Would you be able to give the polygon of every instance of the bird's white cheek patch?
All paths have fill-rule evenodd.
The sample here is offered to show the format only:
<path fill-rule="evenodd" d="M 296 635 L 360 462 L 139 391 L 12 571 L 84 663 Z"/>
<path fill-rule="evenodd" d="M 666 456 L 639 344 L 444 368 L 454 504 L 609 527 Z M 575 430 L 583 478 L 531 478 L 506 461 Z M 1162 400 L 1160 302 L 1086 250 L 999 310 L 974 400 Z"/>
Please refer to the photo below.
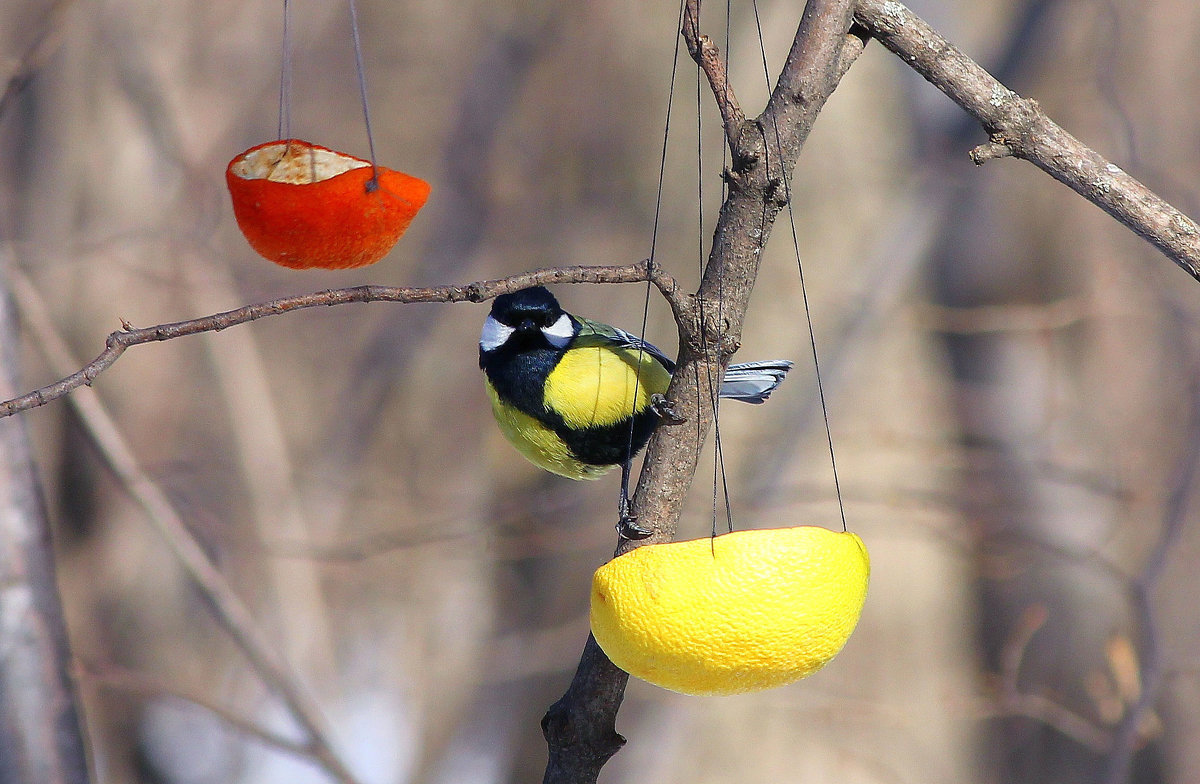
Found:
<path fill-rule="evenodd" d="M 481 350 L 488 351 L 495 350 L 504 344 L 515 331 L 513 327 L 505 325 L 489 315 L 483 326 L 480 341 Z"/>
<path fill-rule="evenodd" d="M 564 313 L 551 326 L 542 328 L 543 333 L 549 343 L 556 348 L 564 348 L 569 344 L 575 333 L 575 328 L 569 316 Z"/>

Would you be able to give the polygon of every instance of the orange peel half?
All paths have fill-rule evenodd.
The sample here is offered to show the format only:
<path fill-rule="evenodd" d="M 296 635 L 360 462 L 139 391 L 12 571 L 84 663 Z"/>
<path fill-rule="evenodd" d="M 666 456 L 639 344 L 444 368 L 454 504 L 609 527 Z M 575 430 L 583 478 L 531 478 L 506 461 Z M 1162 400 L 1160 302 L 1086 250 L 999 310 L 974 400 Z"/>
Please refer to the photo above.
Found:
<path fill-rule="evenodd" d="M 300 140 L 275 140 L 253 147 L 234 158 L 225 169 L 237 224 L 251 246 L 266 259 L 289 268 L 347 269 L 375 263 L 391 250 L 428 198 L 430 187 L 424 180 L 383 167 L 373 167 L 371 162 Z"/>

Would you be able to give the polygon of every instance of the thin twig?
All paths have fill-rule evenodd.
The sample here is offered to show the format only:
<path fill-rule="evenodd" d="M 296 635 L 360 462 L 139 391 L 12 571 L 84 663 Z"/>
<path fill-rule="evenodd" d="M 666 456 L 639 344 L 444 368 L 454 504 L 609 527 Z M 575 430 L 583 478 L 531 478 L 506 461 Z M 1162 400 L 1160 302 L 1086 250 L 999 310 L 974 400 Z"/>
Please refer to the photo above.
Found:
<path fill-rule="evenodd" d="M 998 715 L 1024 716 L 1052 727 L 1100 754 L 1111 747 L 1113 737 L 1112 733 L 1057 702 L 1041 694 L 1022 692 L 1019 687 L 1020 670 L 1030 643 L 1049 618 L 1048 609 L 1043 605 L 1033 605 L 1025 609 L 1018 621 L 1012 636 L 1001 651 L 1000 670 L 997 680 L 996 711 Z"/>
<path fill-rule="evenodd" d="M 719 48 L 708 35 L 699 32 L 700 0 L 687 0 L 684 8 L 681 32 L 690 55 L 705 74 L 722 117 L 727 141 L 730 149 L 736 151 L 746 118 L 729 83 L 726 67 Z"/>
<path fill-rule="evenodd" d="M 40 406 L 62 397 L 82 386 L 90 386 L 97 376 L 108 368 L 131 346 L 224 329 L 263 318 L 306 308 L 368 302 L 433 303 L 481 302 L 499 295 L 535 285 L 559 283 L 624 283 L 653 281 L 675 312 L 681 307 L 677 284 L 671 276 L 657 268 L 650 272 L 646 263 L 623 265 L 559 267 L 532 271 L 503 278 L 458 285 L 426 287 L 397 287 L 370 285 L 330 290 L 281 298 L 199 318 L 136 329 L 126 324 L 125 329 L 111 333 L 106 340 L 106 348 L 92 361 L 58 381 L 0 404 L 0 418 Z"/>
<path fill-rule="evenodd" d="M 247 508 L 260 541 L 279 536 L 304 541 L 310 532 L 309 510 L 294 479 L 295 473 L 281 415 L 259 343 L 258 330 L 241 330 L 231 335 L 206 333 L 211 364 L 217 381 L 212 399 L 225 401 L 233 446 L 226 453 L 240 468 L 249 501 Z M 322 697 L 337 700 L 337 680 L 333 677 L 335 656 L 332 647 L 336 638 L 329 629 L 329 608 L 320 576 L 312 564 L 287 564 L 268 557 L 264 571 L 277 601 L 279 647 L 289 663 L 316 683 L 323 683 Z M 236 290 L 225 266 L 192 257 L 189 267 L 193 307 L 200 312 L 220 307 L 223 302 L 236 301 Z"/>
<path fill-rule="evenodd" d="M 854 14 L 857 22 L 916 71 L 977 119 L 989 135 L 989 143 L 975 149 L 973 157 L 978 164 L 1002 156 L 1000 148 L 1006 148 L 1013 156 L 1027 160 L 1071 188 L 1155 246 L 1192 277 L 1200 281 L 1200 226 L 1113 163 L 1111 163 L 1050 120 L 1035 101 L 1021 96 L 1007 88 L 897 0 L 858 0 Z"/>
<path fill-rule="evenodd" d="M 922 304 L 917 311 L 921 325 L 930 330 L 948 334 L 971 335 L 999 332 L 1044 332 L 1061 329 L 1075 325 L 1092 315 L 1095 306 L 1085 297 L 1068 297 L 1051 302 L 1035 304 L 1011 304 L 968 307 L 953 307 L 944 305 Z"/>
<path fill-rule="evenodd" d="M 267 686 L 282 699 L 309 739 L 312 755 L 336 780 L 345 784 L 355 784 L 357 780 L 333 750 L 320 708 L 255 621 L 251 613 L 193 536 L 163 490 L 142 470 L 124 437 L 94 390 L 84 389 L 70 399 L 77 413 L 109 466 L 126 490 L 143 509 L 149 519 L 195 584 L 206 598 L 218 621 L 234 640 Z M 11 277 L 24 321 L 34 334 L 36 343 L 52 367 L 61 368 L 75 365 L 63 338 L 54 329 L 52 320 L 36 288 L 15 268 Z"/>
<path fill-rule="evenodd" d="M 1184 452 L 1176 466 L 1159 536 L 1140 573 L 1130 582 L 1129 591 L 1138 623 L 1138 659 L 1140 692 L 1125 712 L 1115 731 L 1101 780 L 1102 784 L 1118 784 L 1127 780 L 1134 753 L 1142 739 L 1145 719 L 1157 700 L 1165 674 L 1160 631 L 1152 596 L 1189 523 L 1189 506 L 1200 471 L 1200 439 L 1196 436 L 1200 423 L 1200 363 L 1192 354 L 1189 370 L 1188 396 L 1191 407 Z M 1174 329 L 1167 331 L 1177 344 L 1184 344 L 1185 330 Z M 1178 306 L 1168 301 L 1166 307 L 1178 323 L 1183 317 Z M 1180 353 L 1189 349 L 1186 345 L 1177 345 Z"/>
<path fill-rule="evenodd" d="M 147 697 L 174 697 L 196 705 L 211 713 L 241 733 L 254 738 L 271 747 L 311 760 L 313 755 L 311 746 L 271 731 L 219 704 L 205 695 L 180 689 L 174 681 L 167 681 L 146 673 L 134 671 L 116 665 L 80 664 L 76 668 L 76 677 L 85 686 L 102 689 L 112 689 Z"/>

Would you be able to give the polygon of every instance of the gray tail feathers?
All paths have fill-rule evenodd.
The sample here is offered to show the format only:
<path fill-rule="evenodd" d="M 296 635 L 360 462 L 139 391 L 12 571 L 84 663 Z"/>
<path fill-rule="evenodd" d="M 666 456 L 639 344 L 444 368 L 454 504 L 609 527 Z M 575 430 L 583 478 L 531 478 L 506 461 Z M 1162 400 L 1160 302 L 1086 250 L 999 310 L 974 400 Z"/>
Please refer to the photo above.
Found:
<path fill-rule="evenodd" d="M 731 365 L 727 368 L 718 396 L 754 404 L 764 403 L 783 380 L 794 363 L 785 360 L 765 361 Z"/>

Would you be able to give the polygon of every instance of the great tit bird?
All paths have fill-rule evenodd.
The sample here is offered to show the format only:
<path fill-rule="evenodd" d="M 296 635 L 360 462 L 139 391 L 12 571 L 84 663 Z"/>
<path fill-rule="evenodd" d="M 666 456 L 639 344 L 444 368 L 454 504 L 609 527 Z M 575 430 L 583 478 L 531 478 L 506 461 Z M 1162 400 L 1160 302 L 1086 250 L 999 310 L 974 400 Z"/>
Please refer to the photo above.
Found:
<path fill-rule="evenodd" d="M 621 521 L 617 529 L 628 539 L 648 535 L 628 513 L 628 482 L 632 457 L 642 449 L 661 420 L 673 416 L 664 399 L 675 365 L 660 349 L 623 330 L 565 312 L 548 289 L 539 286 L 496 297 L 481 332 L 479 364 L 485 375 L 485 387 L 501 431 L 525 458 L 543 469 L 573 479 L 597 479 L 619 464 L 622 468 Z M 793 365 L 788 360 L 729 365 L 719 392 L 721 397 L 762 404 Z"/>

